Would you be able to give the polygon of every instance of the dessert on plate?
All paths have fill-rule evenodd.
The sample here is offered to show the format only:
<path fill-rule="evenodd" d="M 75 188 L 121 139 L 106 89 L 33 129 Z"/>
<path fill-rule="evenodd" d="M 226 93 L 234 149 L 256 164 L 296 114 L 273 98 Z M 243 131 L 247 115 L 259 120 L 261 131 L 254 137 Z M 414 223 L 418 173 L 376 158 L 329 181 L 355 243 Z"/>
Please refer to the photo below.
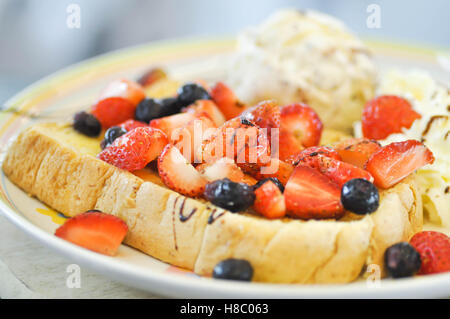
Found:
<path fill-rule="evenodd" d="M 224 82 L 208 83 L 198 80 L 183 84 L 173 80 L 160 69 L 151 69 L 136 82 L 120 78 L 106 87 L 90 109 L 75 114 L 72 122 L 38 123 L 24 130 L 9 148 L 2 167 L 8 178 L 25 191 L 70 218 L 56 230 L 55 235 L 90 250 L 113 256 L 122 242 L 162 261 L 214 278 L 283 283 L 346 283 L 358 279 L 369 265 L 379 265 L 382 275 L 400 277 L 449 271 L 449 238 L 439 232 L 421 232 L 423 221 L 422 196 L 416 172 L 441 160 L 421 142 L 411 137 L 388 143 L 375 135 L 381 132 L 387 136 L 412 128 L 421 117 L 404 96 L 380 95 L 364 104 L 373 94 L 364 95 L 358 103 L 362 113 L 361 127 L 365 136 L 353 137 L 345 130 L 353 124 L 354 105 L 343 104 L 339 113 L 333 104 L 323 108 L 294 99 L 284 103 L 275 98 L 247 104 Z M 401 112 L 402 121 L 388 121 L 394 112 Z M 332 23 L 328 27 L 340 34 L 346 38 L 340 27 Z M 355 77 L 366 76 L 365 72 L 355 71 Z M 314 16 L 318 20 L 329 23 L 326 17 Z M 317 69 L 322 67 L 322 61 L 315 61 Z M 342 123 L 331 125 L 333 117 Z M 310 87 L 301 87 L 309 93 Z"/>

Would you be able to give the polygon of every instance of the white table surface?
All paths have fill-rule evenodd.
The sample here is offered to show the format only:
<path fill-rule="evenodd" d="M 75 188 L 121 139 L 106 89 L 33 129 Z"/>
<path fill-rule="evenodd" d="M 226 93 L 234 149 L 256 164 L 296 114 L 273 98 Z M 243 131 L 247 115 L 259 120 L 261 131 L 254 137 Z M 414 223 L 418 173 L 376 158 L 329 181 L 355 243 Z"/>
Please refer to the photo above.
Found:
<path fill-rule="evenodd" d="M 126 286 L 81 267 L 80 272 L 80 288 L 68 288 L 66 282 L 71 273 L 67 273 L 67 267 L 73 263 L 69 260 L 57 254 L 29 237 L 18 229 L 3 216 L 0 211 L 0 298 L 85 298 L 89 299 L 100 298 L 161 298 L 155 295 Z"/>

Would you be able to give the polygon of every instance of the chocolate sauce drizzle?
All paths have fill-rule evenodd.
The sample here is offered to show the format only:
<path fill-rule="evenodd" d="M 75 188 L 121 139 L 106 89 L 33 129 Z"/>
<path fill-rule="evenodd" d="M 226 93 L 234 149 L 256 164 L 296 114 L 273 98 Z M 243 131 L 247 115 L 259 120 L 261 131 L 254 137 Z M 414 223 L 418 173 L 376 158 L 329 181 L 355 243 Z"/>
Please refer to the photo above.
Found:
<path fill-rule="evenodd" d="M 176 198 L 173 205 L 172 218 L 173 230 L 174 246 L 175 250 L 178 250 L 177 240 L 176 236 L 175 223 L 175 210 L 177 202 L 180 197 L 176 197 Z"/>
<path fill-rule="evenodd" d="M 183 215 L 184 207 L 185 203 L 187 199 L 188 198 L 184 198 L 184 199 L 180 208 L 179 213 L 179 218 L 181 222 L 185 222 L 190 219 L 197 210 L 197 208 L 193 208 L 189 214 L 187 216 Z"/>
<path fill-rule="evenodd" d="M 216 214 L 217 210 L 218 209 L 213 209 L 208 219 L 208 224 L 212 224 L 212 223 L 226 213 L 225 212 L 225 211 L 220 212 L 220 214 Z"/>

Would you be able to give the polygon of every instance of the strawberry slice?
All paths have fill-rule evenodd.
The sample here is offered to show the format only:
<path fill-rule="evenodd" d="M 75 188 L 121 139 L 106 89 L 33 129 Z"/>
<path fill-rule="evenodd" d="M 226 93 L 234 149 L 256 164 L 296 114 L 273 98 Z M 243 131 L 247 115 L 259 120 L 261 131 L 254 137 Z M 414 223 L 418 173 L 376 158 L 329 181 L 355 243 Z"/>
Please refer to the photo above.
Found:
<path fill-rule="evenodd" d="M 414 111 L 410 103 L 406 99 L 396 96 L 387 95 L 377 97 L 367 103 L 363 111 L 362 118 L 362 130 L 364 137 L 371 139 L 384 139 L 393 133 L 400 133 L 403 128 L 410 128 L 413 122 L 417 119 L 421 118 L 421 115 Z"/>
<path fill-rule="evenodd" d="M 281 107 L 281 131 L 286 131 L 288 132 L 305 147 L 309 147 L 318 145 L 321 137 L 323 126 L 319 117 L 314 110 L 305 104 L 299 103 L 295 103 Z M 280 142 L 280 148 L 285 146 Z"/>
<path fill-rule="evenodd" d="M 341 187 L 348 181 L 355 178 L 361 178 L 373 182 L 374 179 L 369 172 L 366 171 L 351 164 L 343 162 L 339 160 L 315 153 L 313 153 L 308 156 L 305 156 L 301 158 L 298 165 L 308 166 L 316 170 L 325 175 Z"/>
<path fill-rule="evenodd" d="M 300 165 L 295 168 L 286 186 L 284 193 L 286 208 L 289 215 L 304 219 L 318 219 L 341 218 L 344 212 L 340 199 L 340 187 L 330 179 L 312 168 Z"/>
<path fill-rule="evenodd" d="M 271 134 L 271 129 L 278 128 L 280 127 L 281 117 L 280 107 L 273 101 L 264 101 L 251 108 L 246 110 L 241 116 L 241 118 L 244 118 L 254 123 L 260 127 L 268 129 L 267 134 L 270 138 Z"/>
<path fill-rule="evenodd" d="M 434 231 L 423 231 L 416 234 L 410 239 L 410 244 L 420 253 L 422 264 L 418 274 L 430 274 L 441 273 L 450 271 L 450 238 L 446 234 Z"/>
<path fill-rule="evenodd" d="M 336 149 L 337 153 L 341 156 L 342 160 L 347 163 L 352 164 L 360 168 L 364 168 L 367 161 L 373 153 L 381 149 L 381 145 L 375 140 L 364 138 L 351 138 L 340 143 L 336 145 Z"/>
<path fill-rule="evenodd" d="M 189 113 L 180 113 L 160 118 L 154 119 L 150 121 L 149 126 L 160 130 L 164 132 L 169 139 L 172 140 L 173 132 L 177 129 L 184 126 L 197 117 L 193 114 Z"/>
<path fill-rule="evenodd" d="M 375 185 L 382 188 L 389 188 L 402 180 L 416 170 L 428 164 L 432 164 L 434 161 L 433 153 L 424 145 L 416 140 L 408 140 L 401 142 L 395 142 L 383 147 L 371 156 L 365 165 L 367 171 L 371 173 L 374 178 Z"/>
<path fill-rule="evenodd" d="M 143 87 L 148 87 L 160 80 L 167 78 L 167 74 L 160 68 L 152 68 L 146 72 L 139 78 L 138 83 Z"/>
<path fill-rule="evenodd" d="M 158 160 L 158 169 L 159 175 L 164 184 L 171 189 L 184 195 L 194 197 L 202 194 L 207 183 L 207 181 L 183 156 L 176 146 L 172 144 L 168 144 L 164 149 Z"/>
<path fill-rule="evenodd" d="M 140 84 L 126 79 L 120 79 L 110 83 L 101 93 L 99 100 L 101 100 L 113 97 L 120 97 L 125 99 L 129 101 L 136 107 L 138 103 L 145 98 L 145 92 Z"/>
<path fill-rule="evenodd" d="M 134 117 L 136 106 L 128 100 L 124 98 L 120 97 L 110 97 L 112 98 L 101 99 L 97 104 L 93 106 L 91 112 L 99 121 L 104 129 L 117 125 L 125 121 Z"/>
<path fill-rule="evenodd" d="M 212 87 L 209 93 L 215 103 L 221 111 L 227 120 L 234 118 L 240 115 L 246 108 L 245 104 L 241 103 L 235 95 L 233 91 L 227 86 L 223 82 L 219 82 L 213 87 Z"/>
<path fill-rule="evenodd" d="M 310 157 L 318 155 L 322 155 L 331 158 L 338 160 L 341 160 L 341 157 L 336 150 L 330 147 L 324 146 L 314 146 L 305 149 L 297 154 L 294 155 L 290 157 L 289 163 L 296 166 L 304 157 Z"/>
<path fill-rule="evenodd" d="M 269 180 L 260 186 L 254 191 L 255 195 L 255 200 L 253 206 L 254 210 L 267 218 L 272 219 L 281 218 L 286 215 L 286 208 L 285 201 L 284 197 L 279 188 L 276 184 Z"/>
<path fill-rule="evenodd" d="M 187 107 L 182 110 L 184 112 L 191 113 L 197 116 L 205 115 L 206 113 L 214 123 L 216 127 L 219 127 L 225 123 L 225 117 L 214 102 L 210 100 L 197 100 L 195 103 Z"/>
<path fill-rule="evenodd" d="M 249 174 L 258 180 L 262 180 L 271 177 L 277 178 L 283 185 L 286 185 L 295 167 L 288 163 L 282 161 L 276 158 L 271 158 L 269 164 L 259 165 L 240 165 L 243 171 Z"/>
<path fill-rule="evenodd" d="M 273 144 L 273 152 L 276 152 L 278 150 L 279 157 L 282 161 L 290 163 L 295 163 L 295 158 L 297 154 L 304 150 L 304 146 L 302 144 L 293 134 L 286 130 L 281 129 L 279 133 L 279 144 L 277 149 Z"/>
<path fill-rule="evenodd" d="M 144 168 L 149 163 L 158 157 L 168 142 L 166 135 L 160 130 L 149 127 L 138 127 L 114 140 L 112 144 L 99 153 L 98 158 L 114 166 L 130 171 L 138 170 Z"/>
<path fill-rule="evenodd" d="M 205 163 L 200 165 L 196 167 L 197 171 L 209 182 L 227 178 L 234 182 L 243 182 L 244 174 L 241 169 L 237 166 L 233 160 L 228 158 L 222 158 L 213 163 Z"/>
<path fill-rule="evenodd" d="M 130 131 L 138 127 L 146 127 L 149 125 L 146 123 L 142 122 L 131 119 L 117 125 L 123 128 L 127 131 Z"/>
<path fill-rule="evenodd" d="M 110 256 L 114 256 L 117 252 L 118 248 L 126 235 L 128 230 L 126 223 L 118 217 L 97 211 L 88 211 L 67 220 L 63 225 L 56 229 L 55 234 L 58 237 L 90 250 Z"/>

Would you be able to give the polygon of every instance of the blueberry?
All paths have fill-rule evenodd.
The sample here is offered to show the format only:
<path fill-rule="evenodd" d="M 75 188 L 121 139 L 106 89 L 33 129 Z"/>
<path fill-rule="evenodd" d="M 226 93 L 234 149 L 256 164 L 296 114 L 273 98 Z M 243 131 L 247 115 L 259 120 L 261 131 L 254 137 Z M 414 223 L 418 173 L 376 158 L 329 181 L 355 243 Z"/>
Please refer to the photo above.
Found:
<path fill-rule="evenodd" d="M 191 104 L 198 100 L 200 100 L 211 99 L 211 98 L 208 92 L 201 86 L 197 84 L 193 83 L 188 83 L 179 88 L 177 92 L 178 93 L 178 97 L 177 97 L 179 102 L 183 107 Z"/>
<path fill-rule="evenodd" d="M 75 130 L 81 133 L 90 137 L 95 137 L 99 135 L 101 131 L 101 125 L 97 118 L 93 115 L 89 113 L 83 111 L 75 114 L 74 119 L 73 126 Z"/>
<path fill-rule="evenodd" d="M 166 116 L 164 112 L 165 109 L 163 104 L 158 100 L 150 98 L 144 98 L 137 106 L 135 112 L 135 119 L 142 122 L 149 123 L 153 119 L 162 117 Z"/>
<path fill-rule="evenodd" d="M 250 207 L 253 203 L 255 199 L 255 195 L 252 187 L 244 183 L 237 183 L 233 182 L 227 178 L 215 181 L 206 185 L 204 193 L 206 199 L 215 205 L 223 208 L 228 210 L 232 212 L 236 212 L 245 210 Z"/>
<path fill-rule="evenodd" d="M 220 262 L 214 267 L 213 272 L 213 278 L 222 279 L 234 280 L 247 281 L 251 281 L 253 274 L 253 268 L 247 260 L 230 258 Z"/>
<path fill-rule="evenodd" d="M 385 266 L 388 272 L 391 277 L 396 278 L 408 277 L 412 276 L 420 269 L 421 265 L 421 258 L 419 252 L 412 246 L 406 242 L 400 242 L 389 247 L 385 252 L 384 256 Z"/>
<path fill-rule="evenodd" d="M 105 133 L 105 136 L 103 142 L 102 140 L 101 145 L 102 149 L 109 146 L 110 145 L 114 142 L 114 140 L 123 135 L 127 133 L 127 131 L 123 128 L 119 126 L 112 126 L 114 127 L 110 127 Z"/>
<path fill-rule="evenodd" d="M 160 102 L 163 106 L 164 110 L 164 116 L 167 116 L 175 114 L 180 113 L 182 108 L 182 105 L 179 103 L 178 98 L 170 97 L 169 98 L 161 99 Z"/>
<path fill-rule="evenodd" d="M 261 186 L 267 181 L 271 181 L 279 188 L 282 193 L 284 192 L 284 187 L 282 183 L 280 182 L 278 178 L 273 177 L 269 177 L 259 181 L 253 186 L 254 191 L 255 190 Z"/>
<path fill-rule="evenodd" d="M 379 193 L 377 188 L 370 182 L 364 179 L 356 178 L 358 179 L 352 179 L 344 184 L 341 191 L 341 201 L 345 209 L 357 214 L 361 215 L 373 213 L 375 211 L 376 211 L 379 205 Z"/>

